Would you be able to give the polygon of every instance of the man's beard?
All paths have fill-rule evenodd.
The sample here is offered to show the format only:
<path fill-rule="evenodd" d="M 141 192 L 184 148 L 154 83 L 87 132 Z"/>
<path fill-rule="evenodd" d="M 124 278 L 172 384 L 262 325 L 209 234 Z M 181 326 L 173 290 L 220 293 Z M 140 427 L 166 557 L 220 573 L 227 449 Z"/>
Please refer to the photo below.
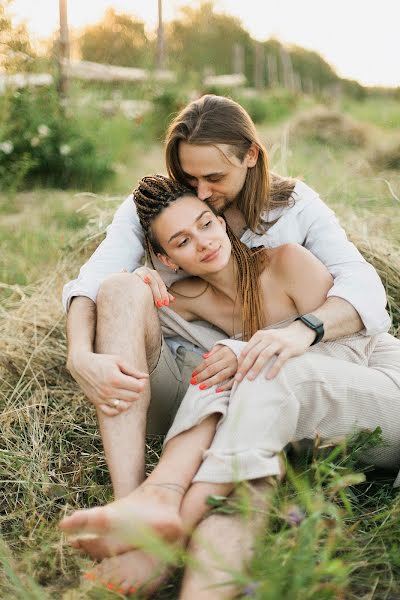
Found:
<path fill-rule="evenodd" d="M 226 197 L 222 199 L 219 199 L 223 201 L 222 205 L 217 207 L 213 203 L 208 201 L 210 205 L 218 215 L 223 215 L 224 212 L 235 204 L 236 199 L 231 199 Z"/>

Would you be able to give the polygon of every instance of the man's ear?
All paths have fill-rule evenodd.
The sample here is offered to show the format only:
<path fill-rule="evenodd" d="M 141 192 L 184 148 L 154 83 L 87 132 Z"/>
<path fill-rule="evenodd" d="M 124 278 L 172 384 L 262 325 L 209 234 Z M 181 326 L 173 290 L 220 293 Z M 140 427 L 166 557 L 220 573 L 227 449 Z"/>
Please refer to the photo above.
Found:
<path fill-rule="evenodd" d="M 160 262 L 169 268 L 173 269 L 171 270 L 175 270 L 179 267 L 166 255 L 162 254 L 158 253 L 160 254 L 157 254 L 157 258 L 161 261 Z"/>
<path fill-rule="evenodd" d="M 246 155 L 247 163 L 247 167 L 251 168 L 255 166 L 257 162 L 259 154 L 259 147 L 254 143 L 252 143 Z"/>

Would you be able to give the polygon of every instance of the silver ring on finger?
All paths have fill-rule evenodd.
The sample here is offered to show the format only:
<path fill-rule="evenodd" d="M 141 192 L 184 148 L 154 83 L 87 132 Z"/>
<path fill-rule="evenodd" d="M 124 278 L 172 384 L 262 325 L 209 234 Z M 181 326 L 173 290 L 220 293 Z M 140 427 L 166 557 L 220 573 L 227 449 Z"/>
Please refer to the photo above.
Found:
<path fill-rule="evenodd" d="M 118 399 L 114 399 L 112 402 L 112 403 L 114 407 L 115 408 L 117 409 L 120 403 L 120 400 Z"/>

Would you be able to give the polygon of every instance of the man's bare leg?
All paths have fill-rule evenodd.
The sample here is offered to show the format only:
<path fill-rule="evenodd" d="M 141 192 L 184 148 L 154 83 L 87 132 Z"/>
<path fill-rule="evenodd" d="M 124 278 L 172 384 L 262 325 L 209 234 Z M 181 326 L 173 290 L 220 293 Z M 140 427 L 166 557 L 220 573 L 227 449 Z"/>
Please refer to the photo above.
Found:
<path fill-rule="evenodd" d="M 105 354 L 115 354 L 123 358 L 134 367 L 143 372 L 151 372 L 155 367 L 159 358 L 161 338 L 161 329 L 152 294 L 148 286 L 132 274 L 122 273 L 113 275 L 106 280 L 100 288 L 97 299 L 97 318 L 95 352 Z M 116 416 L 109 417 L 98 409 L 97 413 L 106 459 L 108 465 L 115 498 L 121 498 L 132 492 L 143 480 L 144 474 L 146 417 L 150 400 L 150 390 L 148 384 L 137 401 L 126 411 Z M 75 542 L 73 546 L 90 554 L 93 558 L 100 559 L 105 556 L 123 551 L 121 545 L 110 539 L 98 539 Z"/>
<path fill-rule="evenodd" d="M 253 482 L 249 489 L 251 511 L 247 519 L 240 514 L 212 514 L 206 517 L 197 527 L 188 547 L 189 557 L 189 565 L 186 569 L 183 580 L 179 600 L 218 600 L 234 598 L 239 590 L 237 585 L 232 582 L 235 573 L 242 573 L 244 569 L 253 556 L 255 543 L 258 535 L 262 532 L 267 517 L 268 503 L 267 499 L 273 488 L 272 480 L 269 478 Z M 187 510 L 191 509 L 188 501 Z"/>
<path fill-rule="evenodd" d="M 97 320 L 95 349 L 97 353 L 108 354 L 118 354 L 135 367 L 144 372 L 151 372 L 157 363 L 160 351 L 161 329 L 151 290 L 137 277 L 131 274 L 122 273 L 110 277 L 101 286 L 97 299 Z M 140 398 L 125 412 L 111 418 L 98 411 L 98 418 L 107 462 L 116 498 L 126 496 L 143 481 L 144 473 L 146 419 L 150 398 L 150 389 L 148 385 Z"/>

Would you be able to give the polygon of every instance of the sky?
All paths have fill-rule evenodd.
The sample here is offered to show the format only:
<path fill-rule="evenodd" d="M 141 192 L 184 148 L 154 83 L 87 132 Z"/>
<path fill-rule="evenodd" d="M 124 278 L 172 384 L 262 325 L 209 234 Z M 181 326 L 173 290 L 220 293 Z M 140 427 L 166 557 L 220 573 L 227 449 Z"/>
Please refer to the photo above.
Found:
<path fill-rule="evenodd" d="M 255 39 L 262 41 L 274 37 L 287 44 L 295 44 L 318 52 L 329 62 L 340 76 L 357 80 L 366 85 L 400 86 L 400 0 L 215 0 L 215 10 L 239 17 L 243 25 Z M 151 30 L 157 26 L 158 0 L 68 0 L 68 17 L 70 27 L 80 28 L 100 20 L 106 8 L 111 5 L 118 11 L 134 15 L 144 21 Z M 48 37 L 59 27 L 58 0 L 14 0 L 12 7 L 16 22 L 25 21 L 33 37 Z M 163 13 L 165 21 L 176 17 L 181 5 L 197 6 L 200 0 L 163 0 Z"/>

